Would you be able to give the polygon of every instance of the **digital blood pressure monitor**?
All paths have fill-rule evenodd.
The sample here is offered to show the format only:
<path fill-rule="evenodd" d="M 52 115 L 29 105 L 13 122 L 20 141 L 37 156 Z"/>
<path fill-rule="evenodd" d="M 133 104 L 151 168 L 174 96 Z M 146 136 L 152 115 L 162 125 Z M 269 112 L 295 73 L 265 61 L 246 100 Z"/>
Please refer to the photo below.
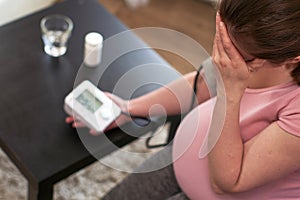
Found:
<path fill-rule="evenodd" d="M 89 81 L 86 80 L 77 86 L 71 93 L 66 96 L 64 104 L 64 109 L 68 114 L 73 116 L 81 121 L 90 128 L 98 132 L 103 132 L 121 113 L 121 109 L 109 98 L 105 94 Z"/>

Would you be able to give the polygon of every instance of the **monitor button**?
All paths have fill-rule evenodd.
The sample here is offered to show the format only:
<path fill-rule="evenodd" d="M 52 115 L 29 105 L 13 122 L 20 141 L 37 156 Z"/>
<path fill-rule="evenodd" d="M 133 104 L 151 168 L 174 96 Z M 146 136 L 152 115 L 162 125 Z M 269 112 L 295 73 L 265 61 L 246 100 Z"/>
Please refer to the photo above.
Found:
<path fill-rule="evenodd" d="M 100 111 L 100 116 L 105 120 L 107 120 L 111 118 L 111 114 L 109 110 L 105 109 L 104 109 Z"/>

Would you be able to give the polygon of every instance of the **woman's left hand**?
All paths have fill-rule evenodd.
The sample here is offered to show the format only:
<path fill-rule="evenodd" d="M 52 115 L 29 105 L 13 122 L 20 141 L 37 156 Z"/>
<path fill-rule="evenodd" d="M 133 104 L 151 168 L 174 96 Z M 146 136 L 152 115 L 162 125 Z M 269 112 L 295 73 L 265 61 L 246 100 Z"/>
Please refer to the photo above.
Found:
<path fill-rule="evenodd" d="M 247 64 L 244 59 L 234 45 L 231 40 L 228 34 L 227 29 L 223 21 L 222 23 L 219 13 L 216 17 L 216 33 L 214 41 L 212 58 L 214 63 L 217 67 L 219 72 L 218 86 L 218 90 L 224 91 L 226 95 L 233 94 L 237 96 L 242 95 L 247 85 L 248 80 L 250 75 Z"/>

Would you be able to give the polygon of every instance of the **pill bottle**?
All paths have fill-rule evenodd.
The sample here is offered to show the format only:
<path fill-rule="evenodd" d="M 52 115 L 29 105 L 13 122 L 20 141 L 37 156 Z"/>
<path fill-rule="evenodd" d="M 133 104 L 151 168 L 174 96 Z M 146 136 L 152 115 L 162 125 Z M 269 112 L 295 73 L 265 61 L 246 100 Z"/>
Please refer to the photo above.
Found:
<path fill-rule="evenodd" d="M 86 34 L 85 38 L 84 51 L 84 64 L 89 67 L 95 67 L 100 64 L 102 55 L 103 40 L 103 36 L 99 33 L 95 32 L 91 32 L 87 34 Z"/>

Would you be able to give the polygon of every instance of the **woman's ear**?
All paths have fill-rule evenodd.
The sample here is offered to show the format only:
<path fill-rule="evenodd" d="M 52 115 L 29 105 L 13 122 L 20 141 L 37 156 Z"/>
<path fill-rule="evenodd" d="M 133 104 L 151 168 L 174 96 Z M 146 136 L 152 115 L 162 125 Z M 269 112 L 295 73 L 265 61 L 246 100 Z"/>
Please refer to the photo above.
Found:
<path fill-rule="evenodd" d="M 300 63 L 300 55 L 294 58 L 289 61 L 291 64 L 295 64 Z"/>
<path fill-rule="evenodd" d="M 294 70 L 298 65 L 299 67 L 300 59 L 300 55 L 296 57 L 287 61 L 286 60 L 286 64 L 287 68 L 291 70 L 291 71 Z"/>
<path fill-rule="evenodd" d="M 253 69 L 258 69 L 263 67 L 266 61 L 265 59 L 255 58 L 254 60 L 248 63 L 248 67 L 249 66 Z"/>

